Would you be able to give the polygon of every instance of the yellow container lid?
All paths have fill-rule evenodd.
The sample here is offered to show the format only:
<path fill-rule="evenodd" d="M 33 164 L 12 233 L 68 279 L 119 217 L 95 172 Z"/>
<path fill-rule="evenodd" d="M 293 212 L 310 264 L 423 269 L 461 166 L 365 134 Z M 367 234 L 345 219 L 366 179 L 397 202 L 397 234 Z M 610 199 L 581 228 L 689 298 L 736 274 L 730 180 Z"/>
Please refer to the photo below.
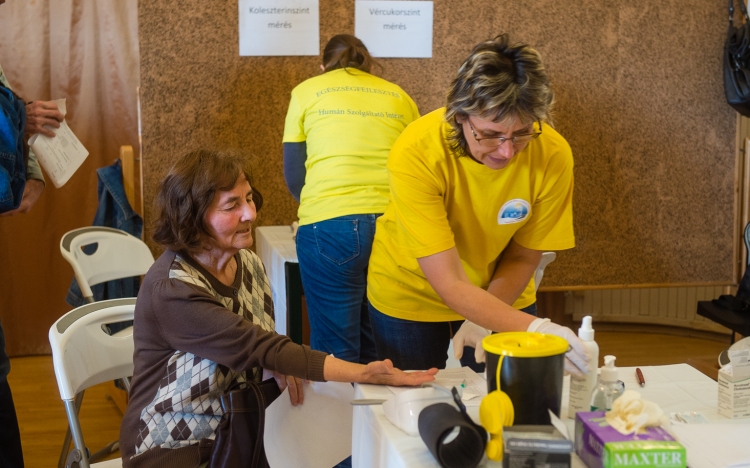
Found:
<path fill-rule="evenodd" d="M 569 346 L 568 342 L 564 339 L 554 335 L 531 332 L 508 332 L 486 336 L 482 341 L 482 348 L 489 353 L 510 357 L 530 358 L 539 357 L 547 357 L 562 354 L 567 352 Z"/>

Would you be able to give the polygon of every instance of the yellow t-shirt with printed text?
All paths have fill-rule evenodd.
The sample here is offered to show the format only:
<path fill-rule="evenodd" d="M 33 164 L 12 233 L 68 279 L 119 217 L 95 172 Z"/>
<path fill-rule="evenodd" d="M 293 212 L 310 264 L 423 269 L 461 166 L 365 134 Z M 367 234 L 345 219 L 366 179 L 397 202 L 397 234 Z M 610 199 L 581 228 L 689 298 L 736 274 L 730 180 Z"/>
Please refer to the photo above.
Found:
<path fill-rule="evenodd" d="M 457 157 L 449 148 L 446 138 L 452 128 L 444 119 L 445 109 L 438 109 L 413 122 L 402 134 L 392 148 L 387 165 L 390 180 L 391 200 L 383 216 L 378 219 L 368 271 L 368 298 L 375 308 L 386 315 L 411 321 L 436 322 L 464 319 L 445 305 L 426 279 L 416 260 L 455 247 L 471 283 L 484 289 L 488 287 L 501 254 L 512 239 L 522 246 L 534 250 L 562 250 L 574 247 L 572 206 L 573 184 L 573 159 L 571 150 L 565 139 L 550 126 L 543 124 L 542 135 L 530 143 L 503 169 L 492 170 L 468 157 Z M 533 277 L 513 306 L 520 309 L 536 302 Z"/>
<path fill-rule="evenodd" d="M 356 214 L 382 213 L 387 205 L 389 197 L 386 163 L 391 146 L 408 124 L 419 117 L 418 109 L 412 99 L 398 86 L 385 80 L 359 70 L 350 68 L 333 70 L 307 80 L 293 89 L 286 119 L 283 139 L 284 143 L 305 142 L 307 151 L 305 184 L 302 190 L 298 214 L 300 226 L 342 216 Z"/>

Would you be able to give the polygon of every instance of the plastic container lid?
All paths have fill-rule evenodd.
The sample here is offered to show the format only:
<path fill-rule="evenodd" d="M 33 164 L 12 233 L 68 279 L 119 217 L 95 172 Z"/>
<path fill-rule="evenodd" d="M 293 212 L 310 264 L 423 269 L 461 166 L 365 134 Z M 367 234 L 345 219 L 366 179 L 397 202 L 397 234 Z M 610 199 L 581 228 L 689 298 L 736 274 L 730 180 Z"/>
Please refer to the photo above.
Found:
<path fill-rule="evenodd" d="M 506 332 L 487 336 L 482 341 L 482 346 L 484 350 L 492 354 L 513 357 L 529 358 L 540 357 L 547 357 L 566 353 L 569 346 L 568 342 L 564 339 L 554 335 L 531 332 Z"/>
<path fill-rule="evenodd" d="M 592 316 L 585 316 L 582 321 L 581 326 L 578 331 L 578 337 L 583 341 L 594 341 L 594 330 L 592 327 Z"/>
<path fill-rule="evenodd" d="M 615 364 L 616 357 L 611 355 L 605 355 L 604 358 L 605 365 L 601 367 L 600 375 L 600 379 L 604 382 L 616 382 L 618 379 L 618 370 Z"/>

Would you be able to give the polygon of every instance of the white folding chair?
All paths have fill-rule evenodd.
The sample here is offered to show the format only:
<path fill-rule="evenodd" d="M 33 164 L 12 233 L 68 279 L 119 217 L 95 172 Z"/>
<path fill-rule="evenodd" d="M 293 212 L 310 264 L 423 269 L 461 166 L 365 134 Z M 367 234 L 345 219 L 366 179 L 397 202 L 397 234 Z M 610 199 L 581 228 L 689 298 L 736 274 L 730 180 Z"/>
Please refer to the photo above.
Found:
<path fill-rule="evenodd" d="M 552 262 L 556 259 L 556 252 L 544 252 L 539 264 L 536 269 L 534 274 L 535 290 L 537 292 L 544 274 L 544 269 Z M 462 367 L 460 363 L 454 356 L 453 343 L 451 339 L 448 351 L 448 358 L 446 364 L 446 368 L 457 368 Z"/>
<path fill-rule="evenodd" d="M 113 280 L 144 275 L 154 262 L 154 258 L 146 244 L 141 240 L 121 230 L 107 227 L 94 226 L 75 229 L 64 234 L 60 242 L 60 252 L 74 270 L 75 276 L 86 302 L 93 303 L 94 299 L 91 287 L 98 284 Z M 57 468 L 65 467 L 71 440 L 71 433 L 69 429 L 65 436 Z M 96 452 L 92 458 L 95 460 L 118 450 L 118 445 L 116 441 L 109 444 L 103 449 Z M 83 399 L 83 391 L 76 397 L 76 404 L 79 409 Z M 96 245 L 94 253 L 87 253 L 83 248 Z M 132 326 L 117 333 L 132 334 Z M 123 386 L 127 385 L 124 379 Z"/>
<path fill-rule="evenodd" d="M 108 334 L 104 327 L 111 323 L 132 320 L 134 315 L 135 297 L 102 301 L 82 306 L 65 314 L 52 325 L 49 332 L 49 339 L 52 351 L 55 374 L 61 398 L 64 404 L 75 447 L 68 457 L 67 467 L 88 468 L 90 457 L 85 445 L 75 402 L 77 395 L 88 387 L 116 379 L 125 379 L 132 375 L 134 346 L 132 331 L 115 335 Z M 93 465 L 97 467 L 121 466 L 119 459 Z"/>
<path fill-rule="evenodd" d="M 60 249 L 63 256 L 71 265 L 74 271 L 76 279 L 87 302 L 94 302 L 91 286 L 112 280 L 144 275 L 154 262 L 154 258 L 146 244 L 141 240 L 121 230 L 105 227 L 94 226 L 76 229 L 69 231 L 61 238 Z M 84 252 L 83 248 L 93 244 L 97 245 L 95 252 L 91 254 Z"/>

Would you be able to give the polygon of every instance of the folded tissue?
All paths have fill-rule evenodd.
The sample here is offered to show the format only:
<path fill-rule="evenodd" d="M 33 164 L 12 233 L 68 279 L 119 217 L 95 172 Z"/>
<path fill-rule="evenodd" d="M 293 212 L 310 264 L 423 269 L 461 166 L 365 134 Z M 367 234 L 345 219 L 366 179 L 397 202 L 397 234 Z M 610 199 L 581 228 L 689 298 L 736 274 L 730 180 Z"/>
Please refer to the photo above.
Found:
<path fill-rule="evenodd" d="M 620 397 L 615 400 L 610 411 L 606 413 L 606 420 L 610 426 L 614 428 L 622 434 L 626 435 L 633 434 L 641 434 L 646 432 L 646 428 L 667 425 L 669 421 L 667 416 L 663 412 L 659 406 L 653 402 L 642 399 L 639 392 L 632 390 L 626 390 Z"/>

